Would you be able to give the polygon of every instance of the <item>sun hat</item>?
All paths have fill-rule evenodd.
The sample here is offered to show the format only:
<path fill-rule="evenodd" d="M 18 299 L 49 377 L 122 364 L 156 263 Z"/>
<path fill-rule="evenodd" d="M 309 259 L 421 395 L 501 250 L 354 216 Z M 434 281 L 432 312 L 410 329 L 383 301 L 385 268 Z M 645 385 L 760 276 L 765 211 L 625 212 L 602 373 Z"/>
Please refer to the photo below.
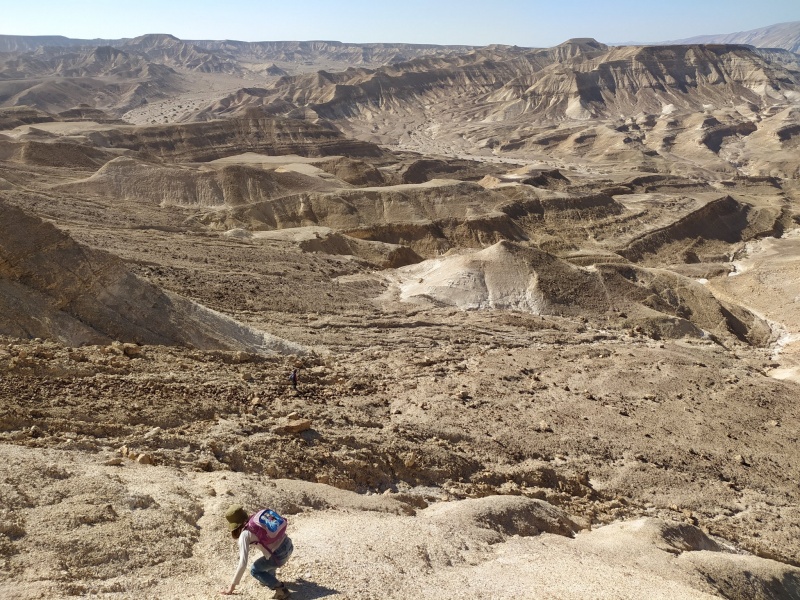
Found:
<path fill-rule="evenodd" d="M 249 517 L 241 505 L 232 505 L 227 511 L 225 515 L 230 531 L 233 531 L 246 522 Z"/>

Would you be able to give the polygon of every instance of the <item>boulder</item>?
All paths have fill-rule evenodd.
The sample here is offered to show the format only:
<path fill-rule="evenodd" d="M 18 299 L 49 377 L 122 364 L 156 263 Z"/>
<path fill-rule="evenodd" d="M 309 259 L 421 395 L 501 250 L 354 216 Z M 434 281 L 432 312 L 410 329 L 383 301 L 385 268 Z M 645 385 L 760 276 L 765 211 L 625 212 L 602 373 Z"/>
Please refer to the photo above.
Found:
<path fill-rule="evenodd" d="M 288 420 L 284 423 L 276 426 L 273 430 L 274 432 L 279 434 L 298 433 L 311 429 L 312 425 L 312 419 L 295 418 L 297 419 Z"/>

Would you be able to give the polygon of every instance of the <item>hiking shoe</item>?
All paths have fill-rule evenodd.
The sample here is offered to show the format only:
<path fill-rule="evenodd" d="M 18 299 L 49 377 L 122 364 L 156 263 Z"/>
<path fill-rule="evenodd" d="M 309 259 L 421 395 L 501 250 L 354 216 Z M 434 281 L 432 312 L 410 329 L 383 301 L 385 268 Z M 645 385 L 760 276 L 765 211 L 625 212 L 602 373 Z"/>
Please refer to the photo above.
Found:
<path fill-rule="evenodd" d="M 277 600 L 282 600 L 290 597 L 290 592 L 283 583 L 279 587 L 275 588 L 273 598 Z"/>

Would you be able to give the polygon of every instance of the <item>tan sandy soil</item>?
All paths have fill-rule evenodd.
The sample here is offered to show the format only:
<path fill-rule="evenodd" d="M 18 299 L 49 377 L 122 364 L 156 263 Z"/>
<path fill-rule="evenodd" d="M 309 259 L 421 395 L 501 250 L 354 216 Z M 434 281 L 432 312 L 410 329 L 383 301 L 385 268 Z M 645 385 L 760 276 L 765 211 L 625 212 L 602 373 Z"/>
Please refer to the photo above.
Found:
<path fill-rule="evenodd" d="M 719 580 L 726 592 L 745 593 L 780 588 L 769 578 L 797 577 L 797 571 L 765 560 L 730 553 L 693 527 L 646 518 L 580 532 L 571 539 L 573 523 L 547 503 L 511 496 L 456 502 L 442 502 L 417 510 L 390 495 L 362 496 L 321 485 L 285 480 L 267 480 L 234 474 L 182 472 L 167 468 L 142 466 L 127 460 L 118 466 L 104 466 L 102 453 L 93 460 L 71 450 L 35 452 L 3 446 L 3 460 L 10 465 L 25 463 L 40 469 L 39 501 L 24 511 L 29 517 L 23 527 L 28 536 L 50 533 L 59 540 L 50 549 L 59 564 L 56 569 L 34 562 L 29 550 L 11 560 L 13 569 L 30 567 L 37 576 L 0 584 L 0 594 L 23 598 L 99 595 L 111 598 L 162 597 L 209 598 L 227 584 L 235 564 L 234 546 L 218 518 L 233 498 L 271 504 L 288 516 L 296 554 L 280 572 L 296 598 L 412 598 L 422 594 L 435 598 L 471 597 L 530 598 L 718 598 L 710 581 Z M 262 598 L 270 594 L 247 576 L 239 588 L 238 598 Z M 65 486 L 91 487 L 93 493 L 73 496 L 55 505 L 47 505 Z M 79 565 L 90 557 L 102 579 L 86 579 Z M 35 482 L 14 478 L 21 489 L 29 489 Z M 749 579 L 735 577 L 736 569 L 749 570 Z M 381 556 L 381 567 L 376 569 L 374 552 Z M 123 527 L 127 534 L 119 537 L 111 533 Z M 132 578 L 129 565 L 138 565 Z"/>

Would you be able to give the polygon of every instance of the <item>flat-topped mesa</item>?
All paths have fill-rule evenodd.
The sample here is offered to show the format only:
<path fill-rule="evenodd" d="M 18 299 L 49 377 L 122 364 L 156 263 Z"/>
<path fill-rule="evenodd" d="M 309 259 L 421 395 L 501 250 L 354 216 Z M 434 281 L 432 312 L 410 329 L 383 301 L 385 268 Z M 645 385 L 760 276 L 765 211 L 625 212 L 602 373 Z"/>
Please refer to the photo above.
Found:
<path fill-rule="evenodd" d="M 119 157 L 109 161 L 88 178 L 58 186 L 54 189 L 91 196 L 110 197 L 163 206 L 209 207 L 234 206 L 266 201 L 303 192 L 335 190 L 342 186 L 336 182 L 295 172 L 287 172 L 247 165 L 223 165 L 213 169 L 173 164 L 162 165 L 127 157 Z"/>
<path fill-rule="evenodd" d="M 595 39 L 590 37 L 584 37 L 580 38 L 570 38 L 557 46 L 560 47 L 571 45 L 578 46 L 600 50 L 606 50 L 608 46 L 599 42 Z"/>
<path fill-rule="evenodd" d="M 144 47 L 150 47 L 167 45 L 171 45 L 175 43 L 181 43 L 180 39 L 170 34 L 162 33 L 155 33 L 151 34 L 146 34 L 139 36 L 127 41 L 125 45 Z"/>
<path fill-rule="evenodd" d="M 53 115 L 29 106 L 16 106 L 14 107 L 0 108 L 0 130 L 10 130 L 22 125 L 30 125 L 39 123 L 52 122 L 57 119 Z"/>
<path fill-rule="evenodd" d="M 336 129 L 301 120 L 267 117 L 257 112 L 250 112 L 246 115 L 235 119 L 163 126 L 112 129 L 92 132 L 87 135 L 96 146 L 124 148 L 174 161 L 204 162 L 246 152 L 254 152 L 270 155 L 331 156 L 378 157 L 383 155 L 383 151 L 375 144 L 349 139 Z"/>
<path fill-rule="evenodd" d="M 572 38 L 549 50 L 557 60 L 563 60 L 580 55 L 592 56 L 607 51 L 609 47 L 592 38 Z"/>

